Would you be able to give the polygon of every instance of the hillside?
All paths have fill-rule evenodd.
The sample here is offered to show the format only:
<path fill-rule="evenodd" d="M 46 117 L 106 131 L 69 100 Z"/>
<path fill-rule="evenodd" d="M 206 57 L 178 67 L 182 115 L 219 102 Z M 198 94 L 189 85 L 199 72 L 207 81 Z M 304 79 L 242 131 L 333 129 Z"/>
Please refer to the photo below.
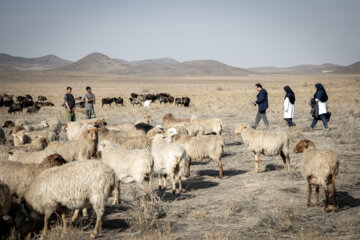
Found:
<path fill-rule="evenodd" d="M 47 70 L 64 66 L 69 64 L 72 62 L 60 58 L 54 55 L 48 55 L 41 57 L 35 58 L 31 58 L 17 57 L 2 53 L 0 53 L 0 71 L 23 71 L 28 70 L 32 71 L 37 70 Z"/>
<path fill-rule="evenodd" d="M 327 64 L 317 65 L 300 65 L 288 67 L 281 68 L 275 67 L 261 67 L 251 68 L 247 69 L 258 73 L 269 74 L 290 74 L 299 75 L 316 74 L 329 73 L 333 73 L 337 71 L 342 68 L 342 66 L 326 63 Z"/>
<path fill-rule="evenodd" d="M 342 68 L 335 72 L 338 73 L 355 74 L 360 74 L 360 61 L 358 62 L 357 62 L 348 66 Z"/>

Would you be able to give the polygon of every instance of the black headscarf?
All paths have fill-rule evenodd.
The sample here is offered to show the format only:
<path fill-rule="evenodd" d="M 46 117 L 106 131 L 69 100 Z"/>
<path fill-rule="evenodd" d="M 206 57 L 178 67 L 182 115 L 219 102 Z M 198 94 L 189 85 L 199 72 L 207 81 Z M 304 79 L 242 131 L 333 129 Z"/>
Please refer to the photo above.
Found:
<path fill-rule="evenodd" d="M 327 94 L 322 84 L 318 83 L 316 84 L 315 85 L 316 89 L 317 89 L 314 95 L 314 99 L 315 98 L 322 102 L 327 102 L 328 98 Z"/>
<path fill-rule="evenodd" d="M 285 99 L 286 97 L 289 98 L 290 103 L 293 104 L 295 103 L 295 95 L 294 93 L 289 86 L 285 86 L 284 89 L 286 92 Z"/>

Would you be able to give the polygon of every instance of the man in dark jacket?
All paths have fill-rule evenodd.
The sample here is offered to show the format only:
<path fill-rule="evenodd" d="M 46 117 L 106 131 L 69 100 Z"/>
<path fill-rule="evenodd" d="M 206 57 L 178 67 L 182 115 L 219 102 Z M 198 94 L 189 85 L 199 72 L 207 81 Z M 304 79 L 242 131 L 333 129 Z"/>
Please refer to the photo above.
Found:
<path fill-rule="evenodd" d="M 264 89 L 263 89 L 261 84 L 259 83 L 258 83 L 254 86 L 256 86 L 256 90 L 259 92 L 257 96 L 257 100 L 254 100 L 253 102 L 254 106 L 258 105 L 258 112 L 256 116 L 255 123 L 253 126 L 254 129 L 256 129 L 261 119 L 263 120 L 267 130 L 268 128 L 269 130 L 269 123 L 266 116 L 266 110 L 268 107 L 268 100 L 267 91 Z"/>
<path fill-rule="evenodd" d="M 65 121 L 68 122 L 72 121 L 76 121 L 74 106 L 75 108 L 75 100 L 72 94 L 71 95 L 72 89 L 71 87 L 67 87 L 67 92 L 64 97 L 65 109 Z"/>

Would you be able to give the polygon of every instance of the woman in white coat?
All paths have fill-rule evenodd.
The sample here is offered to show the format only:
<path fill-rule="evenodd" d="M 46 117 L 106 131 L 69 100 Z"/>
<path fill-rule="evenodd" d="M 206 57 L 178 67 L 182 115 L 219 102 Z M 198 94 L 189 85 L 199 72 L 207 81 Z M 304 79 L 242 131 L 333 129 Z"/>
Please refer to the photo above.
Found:
<path fill-rule="evenodd" d="M 285 86 L 284 89 L 286 93 L 284 100 L 284 119 L 288 124 L 289 127 L 296 126 L 296 125 L 292 120 L 294 116 L 294 112 L 295 108 L 294 107 L 295 99 L 295 95 L 294 93 L 289 86 Z"/>
<path fill-rule="evenodd" d="M 326 92 L 322 84 L 318 83 L 316 85 L 315 83 L 316 90 L 317 89 L 314 95 L 315 100 L 318 106 L 318 117 L 314 117 L 311 127 L 313 129 L 315 126 L 319 117 L 323 122 L 324 128 L 327 129 L 328 127 L 327 121 L 326 118 L 327 111 L 326 106 L 326 102 L 328 101 L 328 97 Z"/>

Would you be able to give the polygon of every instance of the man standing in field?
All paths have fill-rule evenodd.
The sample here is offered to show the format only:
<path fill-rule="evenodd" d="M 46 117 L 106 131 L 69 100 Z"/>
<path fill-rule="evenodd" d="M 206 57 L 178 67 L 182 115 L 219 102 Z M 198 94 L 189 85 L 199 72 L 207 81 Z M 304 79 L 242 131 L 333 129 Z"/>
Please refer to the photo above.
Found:
<path fill-rule="evenodd" d="M 71 95 L 72 89 L 71 87 L 67 87 L 67 92 L 64 97 L 65 105 L 65 121 L 68 122 L 72 121 L 76 121 L 75 112 L 75 100 L 72 94 Z"/>
<path fill-rule="evenodd" d="M 94 109 L 95 99 L 95 95 L 92 93 L 91 88 L 92 87 L 87 86 L 86 89 L 87 92 L 84 97 L 85 101 L 86 118 L 88 119 L 92 118 L 96 118 Z"/>
<path fill-rule="evenodd" d="M 254 106 L 258 105 L 258 111 L 256 116 L 255 123 L 252 127 L 255 129 L 256 129 L 261 119 L 263 120 L 267 130 L 269 129 L 269 124 L 266 115 L 266 110 L 268 107 L 268 100 L 267 91 L 264 89 L 263 89 L 261 84 L 259 83 L 258 82 L 255 86 L 257 91 L 259 92 L 257 96 L 257 100 L 254 100 L 253 102 Z"/>

